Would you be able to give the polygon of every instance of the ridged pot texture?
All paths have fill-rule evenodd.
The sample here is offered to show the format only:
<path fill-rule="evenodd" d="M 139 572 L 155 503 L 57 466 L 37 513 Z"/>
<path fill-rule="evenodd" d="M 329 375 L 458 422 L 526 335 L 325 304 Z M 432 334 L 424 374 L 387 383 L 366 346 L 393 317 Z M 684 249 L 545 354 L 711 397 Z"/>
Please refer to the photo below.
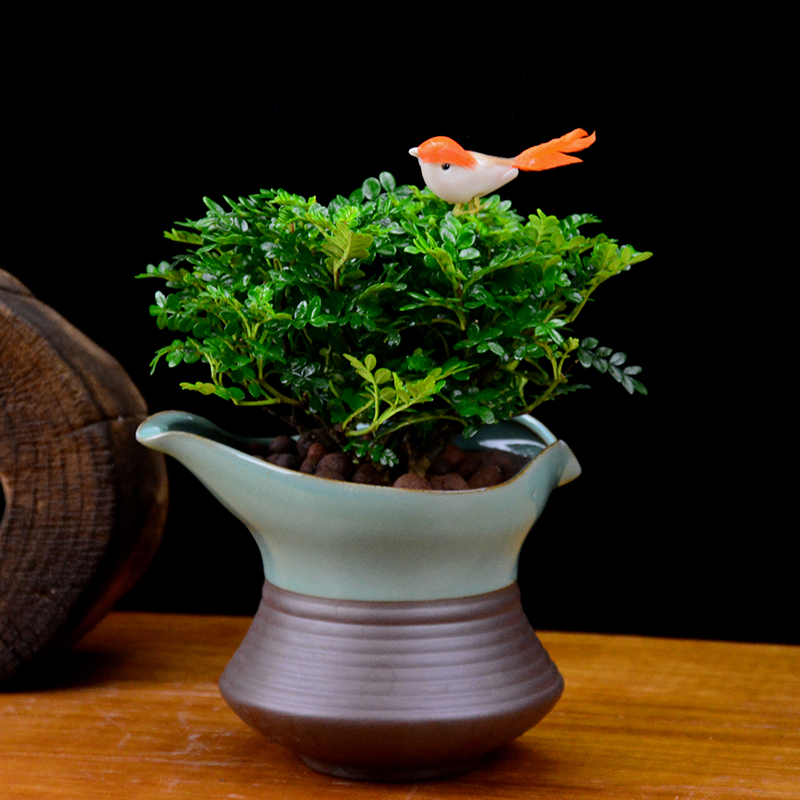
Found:
<path fill-rule="evenodd" d="M 271 740 L 298 752 L 313 769 L 351 779 L 382 781 L 419 780 L 461 773 L 474 767 L 482 755 L 513 740 L 545 717 L 563 692 L 563 679 L 532 629 L 520 605 L 517 584 L 490 593 L 452 600 L 397 602 L 340 601 L 294 594 L 265 583 L 261 604 L 249 632 L 221 678 L 220 687 L 225 700 L 242 719 Z"/>

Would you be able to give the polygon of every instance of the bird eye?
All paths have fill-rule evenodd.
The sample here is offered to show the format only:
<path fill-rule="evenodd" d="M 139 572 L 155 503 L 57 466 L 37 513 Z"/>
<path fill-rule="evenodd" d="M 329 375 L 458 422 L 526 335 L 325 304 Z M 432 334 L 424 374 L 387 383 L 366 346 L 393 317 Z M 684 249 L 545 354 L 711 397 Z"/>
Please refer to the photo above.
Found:
<path fill-rule="evenodd" d="M 450 168 L 450 164 L 448 163 L 444 163 L 441 165 L 443 170 L 447 170 Z"/>

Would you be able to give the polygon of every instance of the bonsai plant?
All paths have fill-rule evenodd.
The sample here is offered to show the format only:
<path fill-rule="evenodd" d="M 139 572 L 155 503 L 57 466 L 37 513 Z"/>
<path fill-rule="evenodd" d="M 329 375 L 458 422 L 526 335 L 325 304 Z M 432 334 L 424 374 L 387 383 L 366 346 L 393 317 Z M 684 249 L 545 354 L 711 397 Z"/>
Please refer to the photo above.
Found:
<path fill-rule="evenodd" d="M 482 755 L 518 737 L 544 717 L 559 699 L 564 682 L 524 615 L 516 582 L 518 552 L 552 489 L 577 477 L 581 470 L 572 451 L 529 413 L 545 402 L 584 386 L 575 376 L 590 368 L 612 377 L 629 393 L 646 391 L 624 355 L 575 332 L 575 321 L 602 283 L 650 256 L 602 235 L 581 232 L 598 221 L 587 214 L 558 219 L 539 211 L 524 219 L 492 191 L 526 168 L 557 166 L 594 139 L 578 131 L 507 160 L 462 151 L 452 140 L 414 148 L 429 187 L 399 186 L 387 171 L 325 205 L 278 189 L 219 204 L 206 198 L 207 214 L 165 234 L 190 249 L 172 261 L 149 266 L 144 276 L 166 281 L 150 309 L 159 326 L 176 334 L 152 361 L 203 369 L 182 387 L 240 405 L 261 406 L 293 426 L 300 438 L 251 439 L 228 434 L 204 419 L 180 412 L 154 414 L 136 432 L 141 443 L 177 457 L 248 526 L 260 547 L 265 575 L 263 598 L 249 632 L 219 681 L 224 698 L 241 718 L 270 738 L 296 751 L 315 769 L 354 780 L 417 780 L 454 774 L 473 768 Z M 443 480 L 466 461 L 464 450 L 491 446 L 514 456 L 487 481 Z M 467 175 L 467 191 L 457 170 L 488 169 Z M 405 488 L 467 490 L 411 492 Z"/>
<path fill-rule="evenodd" d="M 157 352 L 152 365 L 206 365 L 201 379 L 181 382 L 181 387 L 245 406 L 263 406 L 303 435 L 314 429 L 327 448 L 346 452 L 372 482 L 387 482 L 406 472 L 422 477 L 457 432 L 468 438 L 481 426 L 529 413 L 546 401 L 587 386 L 580 380 L 587 367 L 615 379 L 627 392 L 647 392 L 637 376 L 641 369 L 589 335 L 576 336 L 575 322 L 601 284 L 651 256 L 599 233 L 583 233 L 599 221 L 587 213 L 558 219 L 540 210 L 524 219 L 496 194 L 481 204 L 478 213 L 463 214 L 427 189 L 397 185 L 392 175 L 385 171 L 345 196 L 337 195 L 325 205 L 282 190 L 266 190 L 238 200 L 226 199 L 228 210 L 206 197 L 207 215 L 164 234 L 191 249 L 172 261 L 148 266 L 144 277 L 165 280 L 167 291 L 157 291 L 150 311 L 159 326 L 177 336 Z"/>

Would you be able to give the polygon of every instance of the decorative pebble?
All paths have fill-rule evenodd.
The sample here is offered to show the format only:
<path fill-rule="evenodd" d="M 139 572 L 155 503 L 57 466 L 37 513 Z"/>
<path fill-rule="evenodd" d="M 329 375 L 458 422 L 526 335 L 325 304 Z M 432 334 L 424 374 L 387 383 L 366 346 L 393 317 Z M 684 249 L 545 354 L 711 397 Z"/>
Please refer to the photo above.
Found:
<path fill-rule="evenodd" d="M 457 465 L 456 470 L 461 476 L 468 480 L 474 472 L 478 469 L 482 462 L 483 458 L 483 454 L 478 451 L 467 451 L 463 460 Z"/>
<path fill-rule="evenodd" d="M 380 485 L 384 483 L 383 478 L 379 470 L 373 464 L 361 464 L 356 469 L 351 479 L 354 483 L 370 485 Z"/>
<path fill-rule="evenodd" d="M 301 465 L 301 460 L 296 454 L 285 452 L 279 452 L 267 457 L 267 461 L 278 466 L 293 470 L 298 470 Z"/>
<path fill-rule="evenodd" d="M 317 477 L 331 480 L 346 481 L 345 476 L 340 472 L 334 469 L 326 468 L 317 468 L 314 474 Z"/>
<path fill-rule="evenodd" d="M 451 443 L 445 449 L 434 462 L 428 472 L 430 475 L 443 475 L 453 471 L 464 459 L 466 455 L 464 450 Z"/>
<path fill-rule="evenodd" d="M 495 464 L 490 463 L 480 467 L 472 474 L 468 481 L 469 489 L 486 488 L 497 485 L 503 482 L 503 477 L 500 468 Z"/>
<path fill-rule="evenodd" d="M 353 474 L 355 467 L 350 456 L 344 453 L 330 453 L 323 456 L 317 463 L 317 474 L 322 470 L 333 470 L 339 472 L 347 479 Z"/>
<path fill-rule="evenodd" d="M 454 472 L 450 472 L 443 475 L 433 475 L 430 479 L 431 488 L 438 491 L 462 491 L 470 488 L 466 480 L 460 475 Z"/>
<path fill-rule="evenodd" d="M 393 487 L 397 488 L 421 490 L 431 490 L 431 483 L 426 478 L 410 473 L 405 473 L 397 478 L 393 484 Z"/>
<path fill-rule="evenodd" d="M 316 465 L 322 457 L 328 454 L 327 448 L 319 442 L 313 442 L 308 449 L 306 456 L 307 460 Z"/>
<path fill-rule="evenodd" d="M 427 477 L 406 473 L 387 483 L 384 474 L 373 464 L 356 465 L 348 453 L 328 451 L 331 443 L 324 431 L 320 429 L 307 432 L 295 440 L 287 436 L 276 436 L 268 446 L 257 442 L 248 443 L 245 450 L 281 467 L 331 480 L 348 481 L 364 485 L 391 485 L 397 488 L 444 491 L 461 491 L 496 486 L 514 477 L 529 461 L 526 457 L 503 451 L 465 451 L 450 443 L 429 468 Z"/>
<path fill-rule="evenodd" d="M 298 437 L 296 446 L 298 455 L 304 460 L 307 456 L 309 450 L 312 444 L 317 443 L 322 444 L 325 448 L 330 448 L 333 444 L 325 430 L 321 428 L 313 429 L 302 434 Z"/>
<path fill-rule="evenodd" d="M 297 454 L 296 443 L 294 439 L 286 435 L 279 435 L 272 439 L 269 446 L 269 452 L 273 454 L 282 454 L 286 453 Z"/>

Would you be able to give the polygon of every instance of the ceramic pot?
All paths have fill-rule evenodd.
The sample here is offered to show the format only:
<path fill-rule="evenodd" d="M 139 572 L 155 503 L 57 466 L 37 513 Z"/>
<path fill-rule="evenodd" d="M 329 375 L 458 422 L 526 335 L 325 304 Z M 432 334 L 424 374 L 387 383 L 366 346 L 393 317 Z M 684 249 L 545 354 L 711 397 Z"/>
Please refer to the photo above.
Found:
<path fill-rule="evenodd" d="M 276 466 L 238 450 L 248 440 L 229 435 L 202 418 L 181 412 L 160 412 L 143 423 L 136 434 L 141 443 L 181 460 L 249 529 L 260 547 L 266 577 L 262 601 L 248 634 L 219 681 L 223 697 L 242 719 L 270 739 L 297 751 L 313 769 L 347 778 L 382 781 L 417 780 L 461 773 L 475 766 L 482 755 L 520 736 L 549 712 L 563 692 L 563 680 L 524 616 L 516 583 L 519 549 L 553 489 L 579 476 L 580 468 L 570 449 L 530 415 L 486 428 L 460 446 L 502 449 L 533 458 L 519 474 L 500 486 L 459 492 L 417 491 L 329 481 Z"/>

